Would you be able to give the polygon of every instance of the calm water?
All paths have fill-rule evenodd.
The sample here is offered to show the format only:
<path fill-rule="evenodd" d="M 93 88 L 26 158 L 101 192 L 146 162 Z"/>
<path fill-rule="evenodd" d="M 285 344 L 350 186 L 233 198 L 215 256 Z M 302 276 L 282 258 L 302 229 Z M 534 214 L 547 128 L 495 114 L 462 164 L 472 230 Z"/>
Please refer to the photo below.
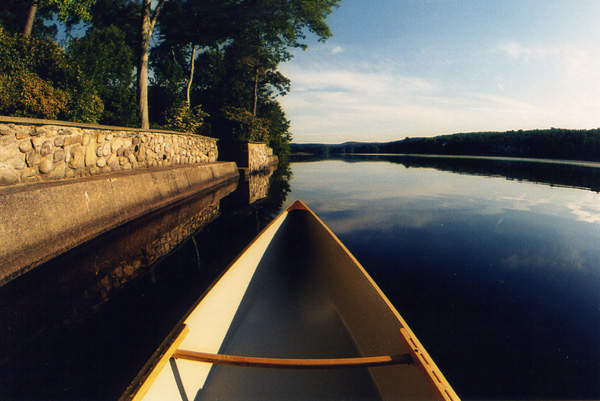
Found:
<path fill-rule="evenodd" d="M 459 395 L 465 399 L 600 399 L 600 202 L 600 194 L 591 191 L 509 180 L 503 177 L 486 177 L 452 173 L 429 168 L 411 168 L 385 161 L 350 163 L 340 160 L 293 164 L 292 191 L 287 200 L 303 199 L 334 231 L 380 285 L 431 354 Z"/>
<path fill-rule="evenodd" d="M 375 279 L 407 321 L 462 399 L 600 399 L 600 194 L 600 169 L 527 163 L 397 158 L 360 158 L 291 164 L 292 177 L 289 181 L 272 178 L 268 198 L 248 205 L 257 198 L 249 188 L 267 188 L 262 184 L 245 182 L 191 199 L 127 225 L 78 248 L 0 288 L 0 399 L 47 400 L 117 399 L 178 320 L 202 292 L 284 205 L 301 198 L 328 224 Z"/>

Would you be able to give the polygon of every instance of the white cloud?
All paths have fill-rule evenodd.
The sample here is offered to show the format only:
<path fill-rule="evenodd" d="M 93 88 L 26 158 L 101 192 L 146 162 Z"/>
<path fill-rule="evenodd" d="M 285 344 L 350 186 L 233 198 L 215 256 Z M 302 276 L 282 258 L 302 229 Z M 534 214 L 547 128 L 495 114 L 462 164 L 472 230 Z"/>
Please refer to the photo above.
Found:
<path fill-rule="evenodd" d="M 600 51 L 565 45 L 531 46 L 514 41 L 502 43 L 491 50 L 487 47 L 469 52 L 464 58 L 457 52 L 452 63 L 440 63 L 436 57 L 426 54 L 408 61 L 403 55 L 390 53 L 374 55 L 355 47 L 326 45 L 297 54 L 295 61 L 281 66 L 282 73 L 292 80 L 292 92 L 280 100 L 292 125 L 291 129 L 297 142 L 319 141 L 332 143 L 350 140 L 369 141 L 385 141 L 417 136 L 428 136 L 458 132 L 545 128 L 551 127 L 590 128 L 600 126 L 600 58 Z"/>
<path fill-rule="evenodd" d="M 533 47 L 525 46 L 519 43 L 515 42 L 510 42 L 506 43 L 502 43 L 498 45 L 498 49 L 502 51 L 507 53 L 514 58 L 528 58 L 543 59 L 550 55 L 554 53 L 554 51 L 550 49 L 542 47 Z"/>
<path fill-rule="evenodd" d="M 589 194 L 587 199 L 584 197 L 578 199 L 578 202 L 570 202 L 566 204 L 567 209 L 568 209 L 576 216 L 577 220 L 590 223 L 600 223 L 600 207 L 597 203 L 595 198 L 590 202 Z"/>

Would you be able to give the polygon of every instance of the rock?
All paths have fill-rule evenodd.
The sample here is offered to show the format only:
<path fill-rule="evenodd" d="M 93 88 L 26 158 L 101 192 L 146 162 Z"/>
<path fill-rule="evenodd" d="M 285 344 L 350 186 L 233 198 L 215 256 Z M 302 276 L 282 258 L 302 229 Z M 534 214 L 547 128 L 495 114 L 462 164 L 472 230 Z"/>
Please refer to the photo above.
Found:
<path fill-rule="evenodd" d="M 134 145 L 138 145 L 140 142 L 140 141 L 139 137 L 134 137 L 132 140 L 132 144 Z"/>
<path fill-rule="evenodd" d="M 107 159 L 103 157 L 99 157 L 96 163 L 96 166 L 100 168 L 105 167 L 107 163 Z"/>
<path fill-rule="evenodd" d="M 64 147 L 65 139 L 65 137 L 63 136 L 59 136 L 55 138 L 54 142 L 54 146 L 59 147 Z"/>
<path fill-rule="evenodd" d="M 29 138 L 30 136 L 31 135 L 27 132 L 23 131 L 19 131 L 15 133 L 16 139 L 20 139 Z"/>
<path fill-rule="evenodd" d="M 89 145 L 85 147 L 85 166 L 88 167 L 95 166 L 95 165 L 97 158 L 96 148 L 97 147 L 92 144 Z"/>
<path fill-rule="evenodd" d="M 0 146 L 8 146 L 12 144 L 17 142 L 17 139 L 15 135 L 8 135 L 4 136 L 0 136 Z"/>
<path fill-rule="evenodd" d="M 45 156 L 50 154 L 53 152 L 54 148 L 54 146 L 51 141 L 48 140 L 44 142 L 43 143 L 40 150 L 40 152 L 41 156 Z"/>
<path fill-rule="evenodd" d="M 39 164 L 39 169 L 40 173 L 45 174 L 49 174 L 52 170 L 54 165 L 53 164 L 51 157 L 44 157 Z"/>
<path fill-rule="evenodd" d="M 0 129 L 0 136 L 10 135 L 14 133 L 12 131 L 5 128 L 1 128 L 3 129 Z"/>
<path fill-rule="evenodd" d="M 110 155 L 106 161 L 106 164 L 110 166 L 112 166 L 115 162 L 118 166 L 118 159 L 116 155 L 112 154 L 113 155 Z"/>
<path fill-rule="evenodd" d="M 33 137 L 31 140 L 32 143 L 35 150 L 39 153 L 41 150 L 42 145 L 43 145 L 46 140 L 46 138 L 42 137 Z"/>
<path fill-rule="evenodd" d="M 26 162 L 29 167 L 33 167 L 41 162 L 42 157 L 34 150 L 30 150 L 26 155 Z"/>
<path fill-rule="evenodd" d="M 11 159 L 18 158 L 22 156 L 22 154 L 19 148 L 16 145 L 4 147 L 0 147 L 0 162 L 3 162 Z"/>
<path fill-rule="evenodd" d="M 99 144 L 103 142 L 104 142 L 105 136 L 104 134 L 100 133 L 97 134 L 96 142 Z"/>
<path fill-rule="evenodd" d="M 106 142 L 102 147 L 102 156 L 107 157 L 111 155 L 112 151 L 111 143 L 110 142 Z"/>
<path fill-rule="evenodd" d="M 132 154 L 128 154 L 130 155 L 127 157 L 130 163 L 134 163 L 136 161 L 136 157 Z"/>
<path fill-rule="evenodd" d="M 16 170 L 21 170 L 26 169 L 27 165 L 25 161 L 25 155 L 21 154 L 18 158 L 13 158 L 8 161 L 8 165 L 15 169 Z"/>
<path fill-rule="evenodd" d="M 95 167 L 90 168 L 89 172 L 91 176 L 92 175 L 98 175 L 100 173 L 100 169 L 98 167 L 94 166 Z"/>
<path fill-rule="evenodd" d="M 31 143 L 31 139 L 27 139 L 19 144 L 19 150 L 24 153 L 26 153 L 33 149 L 33 144 Z"/>
<path fill-rule="evenodd" d="M 88 133 L 84 133 L 81 139 L 81 144 L 84 146 L 88 145 L 90 142 L 90 134 Z"/>
<path fill-rule="evenodd" d="M 61 179 L 65 178 L 66 174 L 66 163 L 58 163 L 54 169 L 48 176 L 51 179 Z"/>
<path fill-rule="evenodd" d="M 24 169 L 21 173 L 21 181 L 24 182 L 36 182 L 40 180 L 37 169 L 32 167 L 30 168 Z"/>
<path fill-rule="evenodd" d="M 11 169 L 5 166 L 0 166 L 0 186 L 12 185 L 18 183 L 20 180 L 20 176 L 15 172 Z"/>
<path fill-rule="evenodd" d="M 124 149 L 123 147 L 119 147 L 116 152 L 116 155 L 119 156 L 123 156 L 124 154 Z"/>
<path fill-rule="evenodd" d="M 106 174 L 112 172 L 112 171 L 111 167 L 107 166 L 105 166 L 101 168 L 100 171 L 102 174 Z"/>
<path fill-rule="evenodd" d="M 118 149 L 122 147 L 124 142 L 122 138 L 118 138 L 114 140 L 111 145 L 111 149 L 112 153 L 116 153 Z"/>
<path fill-rule="evenodd" d="M 70 168 L 77 169 L 83 167 L 85 154 L 84 149 L 82 146 L 79 145 L 72 148 L 70 153 L 71 155 L 68 164 Z"/>
<path fill-rule="evenodd" d="M 66 155 L 64 150 L 60 148 L 55 151 L 53 156 L 53 160 L 56 164 L 56 162 L 64 161 Z"/>
<path fill-rule="evenodd" d="M 82 141 L 82 136 L 80 135 L 76 135 L 74 136 L 66 137 L 64 140 L 64 146 L 69 146 L 73 144 L 80 144 L 84 141 Z"/>

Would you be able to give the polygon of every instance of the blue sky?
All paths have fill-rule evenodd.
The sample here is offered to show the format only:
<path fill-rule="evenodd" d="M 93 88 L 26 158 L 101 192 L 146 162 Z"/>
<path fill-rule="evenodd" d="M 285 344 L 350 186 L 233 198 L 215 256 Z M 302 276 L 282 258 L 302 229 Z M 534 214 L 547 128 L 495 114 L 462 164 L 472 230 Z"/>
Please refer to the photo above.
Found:
<path fill-rule="evenodd" d="M 383 141 L 460 132 L 562 127 L 567 128 L 598 128 L 600 122 L 600 0 L 342 0 L 341 5 L 327 19 L 334 35 L 324 44 L 309 40 L 309 50 L 296 52 L 293 60 L 280 66 L 281 72 L 292 80 L 292 91 L 280 100 L 292 125 L 294 142 L 338 143 L 348 141 Z"/>

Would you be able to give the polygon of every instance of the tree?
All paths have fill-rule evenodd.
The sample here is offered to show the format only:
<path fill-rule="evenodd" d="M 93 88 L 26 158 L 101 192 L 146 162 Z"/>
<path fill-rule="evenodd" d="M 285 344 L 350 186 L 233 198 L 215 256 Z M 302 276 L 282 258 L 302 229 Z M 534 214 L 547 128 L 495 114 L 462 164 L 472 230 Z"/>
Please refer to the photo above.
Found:
<path fill-rule="evenodd" d="M 316 34 L 321 42 L 331 37 L 331 31 L 325 22 L 326 18 L 338 4 L 340 0 L 299 0 L 291 2 L 284 0 L 246 0 L 238 10 L 241 17 L 233 41 L 240 55 L 239 62 L 248 69 L 252 91 L 250 105 L 251 111 L 255 114 L 258 98 L 258 87 L 261 76 L 272 75 L 279 63 L 287 61 L 293 57 L 288 48 L 297 48 L 306 49 L 307 45 L 303 42 L 306 38 L 306 31 Z"/>
<path fill-rule="evenodd" d="M 135 57 L 133 49 L 127 45 L 126 33 L 116 26 L 112 25 L 106 27 L 94 25 L 84 37 L 72 39 L 69 43 L 68 52 L 76 63 L 81 67 L 86 77 L 93 85 L 104 104 L 104 110 L 100 122 L 107 125 L 123 125 L 128 126 L 137 125 L 137 109 L 135 105 L 134 75 Z"/>
<path fill-rule="evenodd" d="M 196 58 L 205 53 L 211 51 L 218 51 L 221 44 L 227 40 L 231 28 L 227 13 L 232 1 L 224 0 L 186 0 L 166 3 L 161 12 L 161 18 L 158 24 L 158 38 L 159 44 L 154 48 L 151 56 L 150 65 L 154 73 L 153 86 L 161 86 L 161 92 L 165 91 L 173 104 L 184 101 L 191 106 L 192 102 L 191 96 L 194 80 L 196 76 Z"/>
<path fill-rule="evenodd" d="M 161 9 L 167 0 L 159 0 L 153 11 L 152 8 L 152 0 L 142 0 L 140 36 L 137 72 L 138 101 L 141 120 L 141 129 L 149 129 L 148 91 L 148 76 L 149 54 L 150 41 Z"/>
<path fill-rule="evenodd" d="M 103 110 L 103 105 L 94 88 L 82 73 L 77 64 L 72 61 L 56 43 L 33 37 L 24 37 L 19 34 L 7 34 L 0 26 L 0 114 L 26 117 L 56 119 L 84 122 L 97 122 Z"/>
<path fill-rule="evenodd" d="M 30 0 L 28 10 L 26 22 L 22 33 L 27 37 L 31 35 L 32 30 L 38 8 L 48 8 L 54 11 L 58 12 L 59 19 L 66 21 L 71 14 L 84 20 L 88 20 L 92 17 L 89 12 L 89 7 L 94 4 L 97 0 Z"/>
<path fill-rule="evenodd" d="M 290 151 L 289 144 L 292 138 L 290 131 L 289 133 L 290 122 L 286 117 L 281 105 L 275 100 L 271 100 L 271 101 L 264 103 L 259 110 L 261 116 L 268 122 L 267 126 L 269 134 L 268 144 L 279 157 L 280 164 L 287 164 Z"/>

